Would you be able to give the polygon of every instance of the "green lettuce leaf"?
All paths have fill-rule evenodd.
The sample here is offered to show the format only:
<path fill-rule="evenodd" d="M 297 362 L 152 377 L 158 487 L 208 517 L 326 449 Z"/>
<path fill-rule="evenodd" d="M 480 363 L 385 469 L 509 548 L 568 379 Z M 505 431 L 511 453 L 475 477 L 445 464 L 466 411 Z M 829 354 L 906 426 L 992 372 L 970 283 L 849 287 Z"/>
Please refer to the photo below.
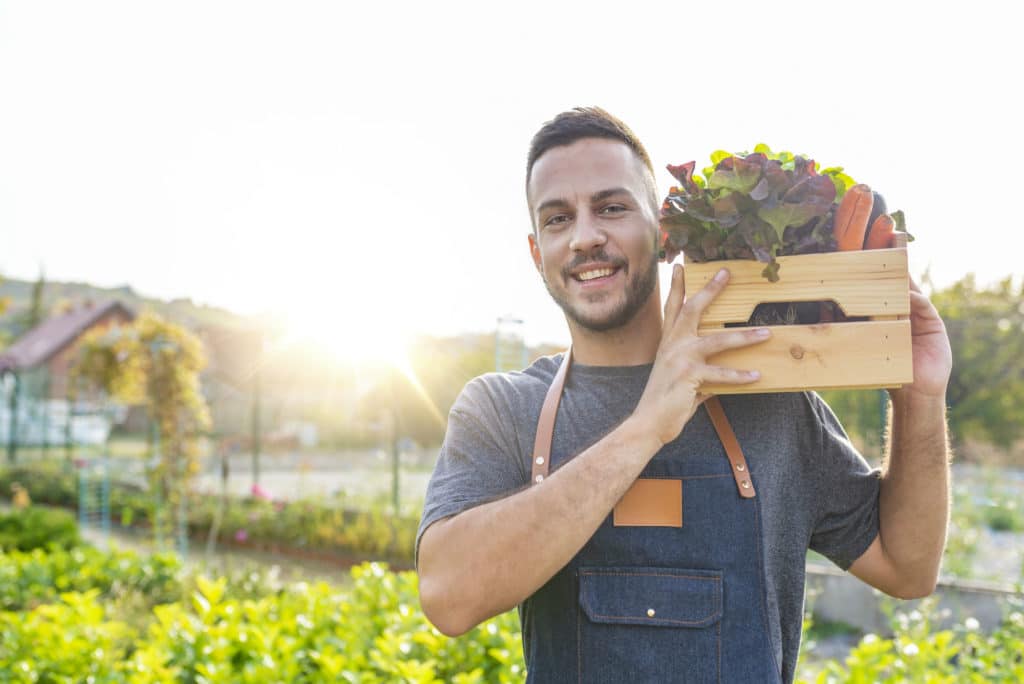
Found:
<path fill-rule="evenodd" d="M 711 165 L 703 170 L 703 176 L 694 174 L 696 162 L 667 167 L 680 184 L 670 190 L 661 207 L 662 247 L 665 253 L 674 254 L 683 251 L 689 259 L 697 262 L 730 259 L 756 259 L 766 264 L 763 275 L 773 281 L 778 279 L 779 266 L 776 256 L 834 251 L 836 246 L 833 230 L 835 207 L 855 181 L 836 165 L 819 171 L 819 164 L 810 158 L 784 151 L 774 153 L 767 144 L 757 143 L 753 153 L 731 154 L 720 149 L 711 155 Z M 893 212 L 897 230 L 906 232 L 903 212 Z"/>

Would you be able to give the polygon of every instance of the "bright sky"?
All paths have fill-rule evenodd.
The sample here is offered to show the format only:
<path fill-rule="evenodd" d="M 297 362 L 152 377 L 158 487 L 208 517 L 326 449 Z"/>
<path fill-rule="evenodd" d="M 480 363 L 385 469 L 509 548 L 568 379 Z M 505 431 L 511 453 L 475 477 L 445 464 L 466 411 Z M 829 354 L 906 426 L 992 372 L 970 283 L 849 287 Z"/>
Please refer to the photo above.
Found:
<path fill-rule="evenodd" d="M 490 3 L 258 2 L 0 2 L 0 275 L 33 280 L 42 265 L 49 279 L 86 281 L 103 286 L 128 284 L 150 297 L 185 297 L 244 313 L 285 312 L 310 324 L 318 320 L 354 351 L 405 330 L 441 334 L 493 329 L 496 317 L 509 312 L 526 320 L 527 341 L 568 342 L 564 322 L 529 260 L 523 178 L 528 140 L 543 121 L 576 104 L 599 104 L 627 121 L 650 149 L 662 193 L 672 184 L 664 165 L 696 159 L 700 168 L 714 149 L 744 150 L 761 141 L 836 165 L 879 190 L 908 217 L 912 274 L 928 269 L 939 287 L 973 271 L 983 283 L 1021 272 L 1022 219 L 1009 203 L 1019 198 L 1022 40 L 1007 3 L 798 2 L 731 2 L 503 3 L 498 14 Z"/>

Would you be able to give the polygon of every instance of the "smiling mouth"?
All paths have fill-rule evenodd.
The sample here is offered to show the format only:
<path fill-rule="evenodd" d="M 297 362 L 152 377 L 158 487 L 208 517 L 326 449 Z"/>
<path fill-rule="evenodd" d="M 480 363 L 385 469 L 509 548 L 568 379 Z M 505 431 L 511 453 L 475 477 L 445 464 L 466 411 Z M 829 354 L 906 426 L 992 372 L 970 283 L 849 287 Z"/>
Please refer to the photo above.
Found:
<path fill-rule="evenodd" d="M 599 268 L 578 273 L 572 276 L 578 281 L 585 282 L 613 275 L 618 269 L 616 268 Z"/>

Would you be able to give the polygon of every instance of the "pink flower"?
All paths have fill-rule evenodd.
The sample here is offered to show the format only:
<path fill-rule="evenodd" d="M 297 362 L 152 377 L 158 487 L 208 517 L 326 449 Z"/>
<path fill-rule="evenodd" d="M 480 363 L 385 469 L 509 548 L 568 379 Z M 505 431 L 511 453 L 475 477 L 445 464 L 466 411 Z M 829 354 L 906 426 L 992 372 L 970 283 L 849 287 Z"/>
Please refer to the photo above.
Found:
<path fill-rule="evenodd" d="M 272 497 L 269 491 L 265 489 L 258 484 L 254 484 L 251 489 L 251 495 L 255 498 L 269 501 Z"/>
<path fill-rule="evenodd" d="M 234 538 L 236 542 L 243 543 L 248 540 L 248 532 L 244 529 L 240 529 L 235 532 Z"/>

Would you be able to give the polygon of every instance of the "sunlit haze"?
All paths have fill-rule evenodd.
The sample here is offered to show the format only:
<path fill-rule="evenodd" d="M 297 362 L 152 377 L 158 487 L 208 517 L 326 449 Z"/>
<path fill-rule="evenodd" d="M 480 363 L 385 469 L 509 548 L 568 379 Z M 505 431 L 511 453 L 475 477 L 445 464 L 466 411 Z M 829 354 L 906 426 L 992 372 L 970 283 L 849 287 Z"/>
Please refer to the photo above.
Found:
<path fill-rule="evenodd" d="M 714 149 L 745 150 L 759 142 L 810 155 L 872 185 L 909 218 L 911 270 L 942 287 L 973 271 L 983 284 L 1020 271 L 1021 214 L 1010 205 L 1019 195 L 1020 66 L 1024 56 L 1010 4 L 785 3 L 614 3 L 505 3 L 497 13 L 489 3 L 185 2 L 0 2 L 0 276 L 34 280 L 43 266 L 48 279 L 132 287 L 145 296 L 191 299 L 246 314 L 274 313 L 296 323 L 294 333 L 336 342 L 339 355 L 392 357 L 412 333 L 447 334 L 493 330 L 497 316 L 510 313 L 524 319 L 528 342 L 568 342 L 564 321 L 545 291 L 526 250 L 529 222 L 523 188 L 527 143 L 538 126 L 558 112 L 579 104 L 600 104 L 631 125 L 652 153 L 662 194 L 672 184 L 664 165 L 696 159 L 700 168 Z"/>

